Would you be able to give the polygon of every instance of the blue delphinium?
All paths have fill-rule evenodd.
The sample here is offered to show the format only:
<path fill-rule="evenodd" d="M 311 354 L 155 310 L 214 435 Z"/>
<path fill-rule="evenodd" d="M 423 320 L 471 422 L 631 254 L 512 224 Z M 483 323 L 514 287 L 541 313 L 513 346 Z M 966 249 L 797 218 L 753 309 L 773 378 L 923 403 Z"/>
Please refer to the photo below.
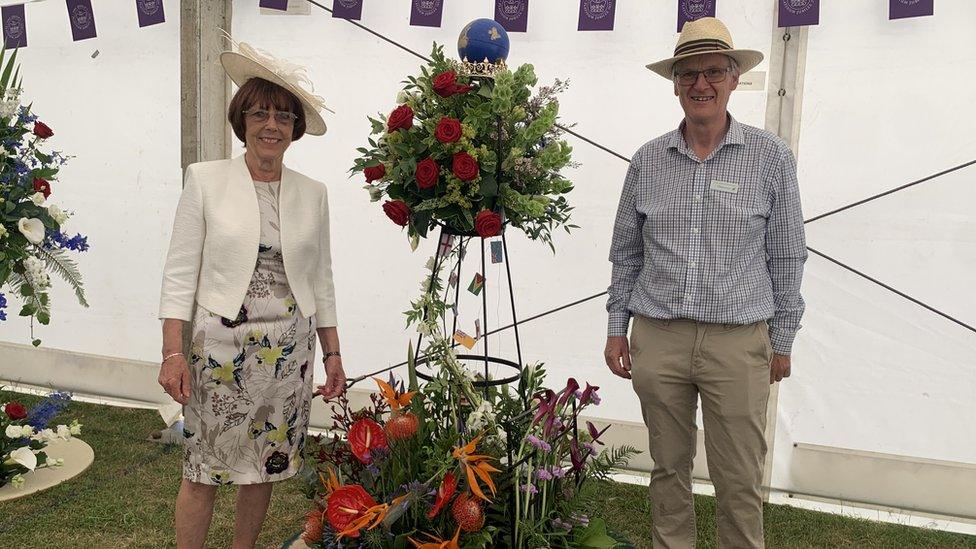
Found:
<path fill-rule="evenodd" d="M 54 392 L 49 395 L 43 400 L 28 411 L 27 423 L 39 431 L 47 427 L 51 420 L 68 407 L 71 400 L 71 394 L 66 392 Z"/>
<path fill-rule="evenodd" d="M 7 302 L 6 298 L 3 293 L 0 293 L 0 321 L 6 320 L 6 314 L 4 310 L 7 306 Z"/>
<path fill-rule="evenodd" d="M 66 233 L 58 231 L 48 234 L 49 242 L 45 243 L 46 247 L 51 248 L 55 246 L 62 248 L 80 252 L 88 251 L 89 247 L 86 236 L 79 234 L 69 238 Z"/>

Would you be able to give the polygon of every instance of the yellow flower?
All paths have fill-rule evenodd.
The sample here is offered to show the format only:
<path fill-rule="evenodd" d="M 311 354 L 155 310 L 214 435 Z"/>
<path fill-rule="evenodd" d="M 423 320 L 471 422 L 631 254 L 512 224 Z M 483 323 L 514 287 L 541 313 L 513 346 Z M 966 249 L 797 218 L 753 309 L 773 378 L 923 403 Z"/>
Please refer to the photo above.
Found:
<path fill-rule="evenodd" d="M 214 368 L 211 375 L 213 379 L 219 382 L 223 382 L 230 383 L 234 381 L 234 365 L 231 361 L 221 366 Z"/>
<path fill-rule="evenodd" d="M 272 430 L 266 435 L 266 440 L 277 444 L 281 444 L 287 440 L 287 435 L 288 427 L 287 423 L 284 423 L 273 430 Z"/>
<path fill-rule="evenodd" d="M 260 349 L 257 353 L 260 363 L 273 365 L 281 358 L 283 357 L 283 347 L 275 346 Z"/>
<path fill-rule="evenodd" d="M 258 344 L 265 335 L 259 330 L 251 330 L 247 335 L 246 339 L 246 343 L 250 345 L 251 344 Z"/>

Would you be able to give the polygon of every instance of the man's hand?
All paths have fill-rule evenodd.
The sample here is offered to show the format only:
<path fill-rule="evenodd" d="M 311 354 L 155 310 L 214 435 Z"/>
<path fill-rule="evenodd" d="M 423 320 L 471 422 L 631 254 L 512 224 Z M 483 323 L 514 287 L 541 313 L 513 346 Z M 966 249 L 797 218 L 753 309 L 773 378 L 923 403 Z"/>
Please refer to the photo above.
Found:
<path fill-rule="evenodd" d="M 791 359 L 789 355 L 774 354 L 770 367 L 770 384 L 781 381 L 791 375 Z"/>
<path fill-rule="evenodd" d="M 607 341 L 604 353 L 606 363 L 612 372 L 618 376 L 627 379 L 631 379 L 631 360 L 627 336 L 612 336 L 607 338 Z"/>

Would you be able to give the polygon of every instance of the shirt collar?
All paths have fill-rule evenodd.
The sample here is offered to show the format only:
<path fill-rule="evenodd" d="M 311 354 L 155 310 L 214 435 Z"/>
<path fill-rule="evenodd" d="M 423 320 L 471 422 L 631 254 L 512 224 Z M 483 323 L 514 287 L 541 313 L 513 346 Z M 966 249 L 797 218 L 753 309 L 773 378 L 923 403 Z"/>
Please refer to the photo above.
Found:
<path fill-rule="evenodd" d="M 729 122 L 729 126 L 725 136 L 714 152 L 717 152 L 727 145 L 741 145 L 745 144 L 745 138 L 743 125 L 736 120 L 732 115 L 727 113 Z M 665 136 L 666 148 L 675 148 L 680 152 L 687 155 L 692 154 L 685 140 L 682 132 L 685 126 L 685 120 L 682 120 L 677 129 L 671 131 Z"/>

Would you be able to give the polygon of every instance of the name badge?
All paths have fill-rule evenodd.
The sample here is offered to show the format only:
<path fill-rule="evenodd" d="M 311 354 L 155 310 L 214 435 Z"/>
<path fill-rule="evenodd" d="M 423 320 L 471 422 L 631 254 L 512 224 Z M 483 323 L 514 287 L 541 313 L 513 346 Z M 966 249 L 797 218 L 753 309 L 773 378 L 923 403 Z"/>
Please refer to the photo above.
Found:
<path fill-rule="evenodd" d="M 736 183 L 718 180 L 712 180 L 710 185 L 710 189 L 712 190 L 729 193 L 737 193 L 740 185 Z"/>

